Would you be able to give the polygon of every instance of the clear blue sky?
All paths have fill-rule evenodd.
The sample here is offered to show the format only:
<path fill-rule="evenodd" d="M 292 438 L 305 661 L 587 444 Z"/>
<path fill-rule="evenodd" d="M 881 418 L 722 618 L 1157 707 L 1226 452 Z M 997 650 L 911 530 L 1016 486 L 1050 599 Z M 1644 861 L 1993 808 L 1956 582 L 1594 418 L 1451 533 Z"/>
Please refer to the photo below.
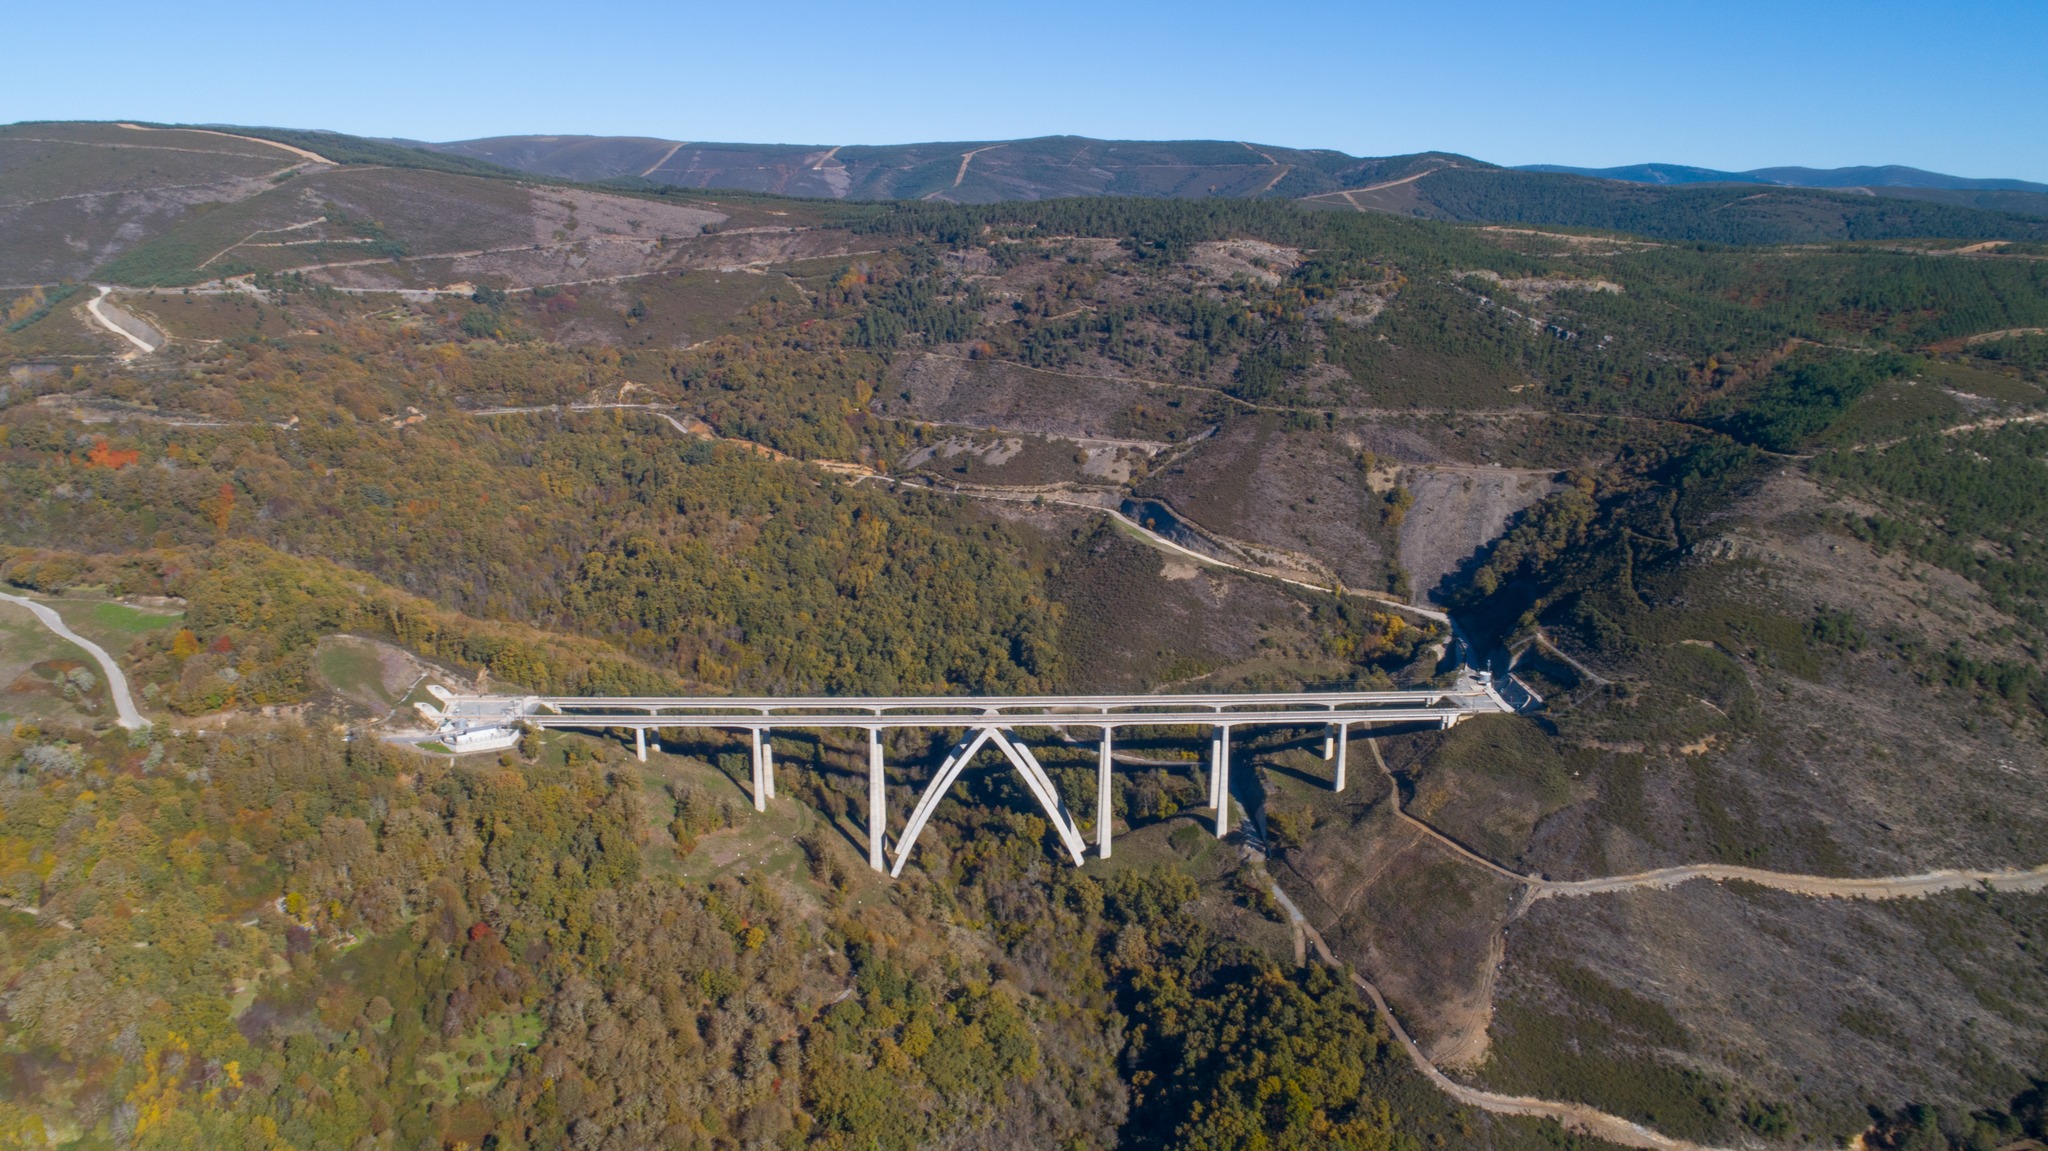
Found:
<path fill-rule="evenodd" d="M 1118 138 L 1225 138 L 1380 155 L 1442 148 L 1501 163 L 1616 164 L 1657 160 L 1723 168 L 1901 163 L 1959 174 L 2048 180 L 2048 3 L 2042 0 L 1517 2 L 1116 3 L 1046 3 L 554 2 L 157 3 L 8 4 L 0 50 L 0 120 L 73 118 L 271 124 L 440 140 L 515 133 L 633 134 L 682 139 L 836 144 L 1007 138 L 1060 132 Z"/>

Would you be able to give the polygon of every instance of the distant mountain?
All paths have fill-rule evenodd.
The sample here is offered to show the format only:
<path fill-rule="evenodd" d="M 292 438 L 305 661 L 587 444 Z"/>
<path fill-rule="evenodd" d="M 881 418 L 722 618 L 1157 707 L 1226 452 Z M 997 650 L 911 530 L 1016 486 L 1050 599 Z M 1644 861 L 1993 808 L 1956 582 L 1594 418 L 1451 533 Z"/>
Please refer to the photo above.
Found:
<path fill-rule="evenodd" d="M 174 285 L 341 260 L 366 282 L 378 279 L 377 259 L 516 248 L 588 224 L 596 234 L 684 237 L 744 210 L 738 191 L 808 198 L 776 204 L 776 218 L 870 220 L 901 200 L 986 204 L 1074 197 L 1276 200 L 1328 211 L 1389 213 L 1442 221 L 1608 230 L 1679 243 L 1763 244 L 1924 239 L 2048 243 L 2048 196 L 2014 180 L 2009 188 L 1817 188 L 1656 165 L 1657 181 L 1510 169 L 1446 152 L 1372 158 L 1227 141 L 1108 142 L 1078 137 L 857 147 L 689 143 L 643 138 L 527 136 L 428 146 L 311 130 L 215 125 L 200 129 L 130 123 L 0 125 L 0 285 L 53 285 L 90 276 L 128 285 Z M 630 273 L 629 245 L 612 245 L 594 276 Z M 512 283 L 556 274 L 537 265 L 505 276 Z M 1995 210 L 1997 196 L 2037 214 Z"/>
<path fill-rule="evenodd" d="M 1237 141 L 1109 141 L 1069 135 L 1005 141 L 959 141 L 877 146 L 846 146 L 687 142 L 645 137 L 508 136 L 443 143 L 396 141 L 412 147 L 552 177 L 582 181 L 642 179 L 659 184 L 848 199 L 939 199 L 971 203 L 1086 195 L 1301 198 L 1407 179 L 1435 168 L 1498 170 L 1498 166 L 1447 152 L 1364 159 L 1328 149 L 1305 150 Z M 1757 184 L 1931 201 L 1988 210 L 2048 215 L 2048 185 L 2013 179 L 1971 179 L 1896 165 L 1824 169 L 1780 167 L 1734 172 L 1674 164 L 1651 163 L 1599 169 L 1537 164 L 1507 170 L 1576 176 L 1643 185 Z"/>
<path fill-rule="evenodd" d="M 1877 196 L 1926 200 L 1988 210 L 2048 215 L 2048 185 L 2015 179 L 1986 179 L 1959 177 L 1900 165 L 1866 166 L 1820 169 L 1792 166 L 1727 171 L 1673 164 L 1651 163 L 1598 169 L 1543 164 L 1518 166 L 1517 171 L 1576 175 L 1623 182 L 1658 185 L 1721 184 L 1755 184 L 1850 191 Z"/>
<path fill-rule="evenodd" d="M 1303 150 L 1233 141 L 1109 141 L 1067 135 L 1008 141 L 960 141 L 878 146 L 847 146 L 682 142 L 637 137 L 513 136 L 444 143 L 403 142 L 446 155 L 487 162 L 531 173 L 581 181 L 632 179 L 690 188 L 724 188 L 789 195 L 851 199 L 928 199 L 980 203 L 1093 195 L 1128 195 L 1183 198 L 1226 197 L 1295 198 L 1404 178 L 1444 167 L 1494 167 L 1466 157 L 1442 153 L 1364 159 L 1329 150 Z"/>
<path fill-rule="evenodd" d="M 486 163 L 562 180 L 632 182 L 693 189 L 722 189 L 848 200 L 913 199 L 984 203 L 1095 195 L 1301 199 L 1331 207 L 1388 211 L 1451 220 L 1493 220 L 1624 228 L 1673 239 L 1711 239 L 1739 243 L 1935 234 L 2032 238 L 2032 223 L 2014 229 L 1996 220 L 1843 202 L 1848 198 L 1933 202 L 1954 209 L 2048 217 L 2048 186 L 2017 180 L 1973 180 L 1897 166 L 1834 169 L 1776 168 L 1737 173 L 1681 165 L 1649 164 L 1598 170 L 1546 165 L 1504 168 L 1461 155 L 1440 152 L 1373 158 L 1236 141 L 1113 141 L 1066 135 L 1018 140 L 845 146 L 685 142 L 643 137 L 509 136 L 443 143 L 394 141 L 457 161 Z M 1740 199 L 1702 190 L 1757 185 L 1804 192 L 1744 206 L 1739 227 L 1701 214 Z M 1652 208 L 1639 193 L 1645 186 L 1691 190 L 1671 204 Z"/>
<path fill-rule="evenodd" d="M 1711 183 L 1758 183 L 1833 189 L 1872 187 L 2019 191 L 2048 194 L 2048 185 L 2013 179 L 1979 179 L 1953 176 L 1900 165 L 1866 166 L 1820 169 L 1792 166 L 1761 168 L 1738 172 L 1662 163 L 1651 163 L 1598 169 L 1542 164 L 1517 166 L 1516 170 L 1570 174 L 1640 183 L 1665 184 Z"/>
<path fill-rule="evenodd" d="M 1653 164 L 1622 171 L 1663 177 L 1640 180 L 1499 167 L 1464 155 L 1436 152 L 1376 158 L 1233 141 L 1111 141 L 1072 136 L 880 146 L 772 145 L 675 141 L 641 137 L 515 136 L 436 144 L 392 140 L 435 162 L 488 166 L 551 178 L 666 190 L 731 190 L 839 200 L 933 200 L 973 204 L 1081 196 L 1291 199 L 1328 210 L 1388 212 L 1432 219 L 1611 229 L 1672 241 L 1744 244 L 1928 237 L 2048 241 L 2048 195 L 2021 181 L 1977 181 L 1994 187 L 1806 187 L 1781 182 L 1760 195 L 1761 174 L 1730 182 L 1708 169 Z M 1843 170 L 1951 183 L 1964 181 L 1903 168 Z M 339 147 L 342 141 L 300 133 L 286 142 Z"/>

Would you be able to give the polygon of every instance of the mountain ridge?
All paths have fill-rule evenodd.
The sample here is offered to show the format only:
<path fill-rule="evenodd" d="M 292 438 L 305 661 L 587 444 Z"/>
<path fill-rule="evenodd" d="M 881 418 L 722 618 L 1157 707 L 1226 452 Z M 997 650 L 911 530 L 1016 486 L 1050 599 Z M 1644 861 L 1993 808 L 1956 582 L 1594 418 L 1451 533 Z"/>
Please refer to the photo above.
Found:
<path fill-rule="evenodd" d="M 427 152 L 492 163 L 532 174 L 584 181 L 630 179 L 680 187 L 721 188 L 840 199 L 945 199 L 966 202 L 1098 194 L 1304 198 L 1363 189 L 1372 184 L 1415 176 L 1424 165 L 1590 178 L 1615 183 L 1666 187 L 1708 184 L 1751 184 L 1921 200 L 1992 211 L 2048 216 L 2048 185 L 2015 179 L 1959 177 L 1898 164 L 1828 169 L 1786 165 L 1737 172 L 1665 162 L 1597 168 L 1547 164 L 1503 166 L 1449 151 L 1360 158 L 1334 149 L 1300 149 L 1235 140 L 1110 140 L 1074 135 L 876 145 L 773 144 L 593 135 L 514 135 L 443 142 L 392 140 Z"/>
<path fill-rule="evenodd" d="M 1824 169 L 1799 166 L 1777 166 L 1738 171 L 1657 162 L 1602 168 L 1547 164 L 1518 165 L 1516 170 L 1577 175 L 1635 183 L 1674 184 L 1697 183 L 1755 183 L 1799 187 L 1846 189 L 1870 186 L 1985 191 L 2019 191 L 2048 194 L 2048 184 L 2005 178 L 1964 178 L 1903 165 L 1853 166 Z"/>
<path fill-rule="evenodd" d="M 1956 198 L 1996 196 L 2048 202 L 2032 193 L 1935 189 L 1906 197 L 1775 185 L 1704 183 L 1665 186 L 1505 168 L 1445 151 L 1370 159 L 1225 141 L 1125 142 L 1059 137 L 991 143 L 832 147 L 689 144 L 641 138 L 519 137 L 479 143 L 465 153 L 303 129 L 78 122 L 0 127 L 0 284 L 53 287 L 83 278 L 131 286 L 183 286 L 238 275 L 339 266 L 368 281 L 384 259 L 461 261 L 483 251 L 532 264 L 512 280 L 555 276 L 554 261 L 590 262 L 585 236 L 603 236 L 597 275 L 626 275 L 660 252 L 661 239 L 695 234 L 742 211 L 752 223 L 783 227 L 800 218 L 886 229 L 886 218 L 927 200 L 960 227 L 986 227 L 981 209 L 1045 200 L 1101 200 L 1084 211 L 1124 214 L 1135 200 L 1229 200 L 1229 213 L 1298 209 L 1397 215 L 1444 222 L 1624 232 L 1650 241 L 1734 245 L 1935 240 L 1955 249 L 1978 243 L 2048 245 L 2048 215 L 1988 209 Z M 2027 246 L 2006 254 L 2031 259 L 2040 253 Z"/>
<path fill-rule="evenodd" d="M 1728 171 L 1665 163 L 1650 163 L 1598 169 L 1544 164 L 1520 166 L 1513 170 L 1543 174 L 1579 176 L 1631 184 L 1671 187 L 1702 185 L 1750 185 L 1832 191 L 1886 198 L 1918 200 L 1993 211 L 2048 215 L 2048 185 L 2018 179 L 1961 177 L 1900 165 L 1861 166 L 1821 169 L 1798 166 L 1779 166 L 1740 171 Z"/>
<path fill-rule="evenodd" d="M 1296 149 L 1227 140 L 1139 141 L 1061 135 L 1005 140 L 941 141 L 888 145 L 819 145 L 663 140 L 658 138 L 561 135 L 496 137 L 452 142 L 395 141 L 430 152 L 493 163 L 528 173 L 577 180 L 637 179 L 668 186 L 729 189 L 840 199 L 940 199 L 970 202 L 1089 195 L 1211 196 L 1295 198 L 1414 175 L 1423 166 L 1496 167 L 1455 153 L 1428 152 L 1386 157 L 1356 157 L 1328 149 Z"/>

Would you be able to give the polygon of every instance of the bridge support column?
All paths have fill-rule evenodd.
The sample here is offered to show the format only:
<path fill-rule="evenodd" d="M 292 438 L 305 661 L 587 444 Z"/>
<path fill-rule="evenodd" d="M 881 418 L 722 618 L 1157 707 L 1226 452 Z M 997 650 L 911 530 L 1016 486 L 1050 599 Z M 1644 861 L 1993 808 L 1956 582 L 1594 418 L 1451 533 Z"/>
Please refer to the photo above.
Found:
<path fill-rule="evenodd" d="M 1228 726 L 1219 726 L 1217 738 L 1218 758 L 1215 772 L 1216 804 L 1215 834 L 1218 839 L 1224 838 L 1229 832 L 1229 803 L 1230 731 Z"/>
<path fill-rule="evenodd" d="M 869 733 L 869 765 L 867 825 L 870 868 L 877 872 L 884 872 L 885 796 L 885 784 L 882 743 L 879 728 L 870 728 Z"/>
<path fill-rule="evenodd" d="M 772 739 L 772 732 L 764 730 L 759 733 L 760 739 L 761 766 L 765 795 L 769 799 L 774 799 L 776 795 Z"/>
<path fill-rule="evenodd" d="M 1335 749 L 1335 735 L 1336 725 L 1332 725 L 1326 733 L 1321 757 L 1327 761 L 1334 759 Z"/>
<path fill-rule="evenodd" d="M 1097 824 L 1099 857 L 1105 859 L 1111 858 L 1113 811 L 1111 784 L 1112 762 L 1112 728 L 1105 726 L 1101 731 L 1098 771 L 1098 784 L 1097 795 L 1098 807 Z"/>
<path fill-rule="evenodd" d="M 1208 805 L 1212 807 L 1217 806 L 1218 784 L 1222 769 L 1223 747 L 1223 729 L 1217 726 L 1212 733 L 1210 756 L 1210 768 L 1207 782 L 1208 790 Z"/>
<path fill-rule="evenodd" d="M 647 756 L 647 750 L 646 729 L 639 727 L 635 727 L 636 754 L 639 761 L 645 764 Z"/>
<path fill-rule="evenodd" d="M 1346 788 L 1346 764 L 1349 723 L 1337 724 L 1335 743 L 1335 765 L 1333 792 L 1342 793 Z"/>
<path fill-rule="evenodd" d="M 757 728 L 749 729 L 752 743 L 751 754 L 752 788 L 754 806 L 757 812 L 765 811 L 766 799 L 761 750 L 761 731 Z"/>

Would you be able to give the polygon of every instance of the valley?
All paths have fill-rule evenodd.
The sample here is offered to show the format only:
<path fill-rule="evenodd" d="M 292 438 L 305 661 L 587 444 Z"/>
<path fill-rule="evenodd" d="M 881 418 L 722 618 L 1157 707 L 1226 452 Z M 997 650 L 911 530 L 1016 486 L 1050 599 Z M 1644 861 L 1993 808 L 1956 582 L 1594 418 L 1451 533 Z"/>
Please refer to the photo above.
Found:
<path fill-rule="evenodd" d="M 0 131 L 0 148 L 73 158 L 0 168 L 0 283 L 0 359 L 0 579 L 77 626 L 85 604 L 178 602 L 176 619 L 98 639 L 105 690 L 9 622 L 0 801 L 0 1059 L 38 1094 L 8 1094 L 0 1122 L 68 1133 L 61 1145 L 255 1145 L 266 1123 L 302 1144 L 632 1145 L 1019 1146 L 1693 1147 L 1897 1146 L 1923 1118 L 1965 1140 L 2028 1136 L 2048 1008 L 2038 953 L 2048 862 L 2039 475 L 2048 398 L 2048 265 L 2011 246 L 1947 255 L 1986 231 L 1798 239 L 1665 216 L 1618 234 L 1531 229 L 1519 208 L 1470 223 L 1252 199 L 915 199 L 1019 178 L 1011 145 L 883 162 L 858 148 L 790 150 L 789 187 L 831 175 L 907 198 L 876 203 L 521 177 L 394 145 L 288 137 L 306 156 L 200 131 L 27 124 Z M 1219 843 L 1200 784 L 1206 734 L 1169 725 L 1118 738 L 1115 858 L 1072 869 L 1040 802 L 1006 771 L 967 770 L 895 883 L 867 873 L 865 739 L 777 731 L 781 799 L 754 815 L 743 738 L 669 730 L 641 763 L 630 732 L 540 732 L 482 757 L 433 756 L 392 743 L 425 687 L 570 696 L 1011 695 L 1385 690 L 1450 682 L 1463 656 L 1491 672 L 1516 714 L 1353 731 L 1350 787 L 1332 791 L 1317 729 L 1248 732 L 1232 774 L 1245 822 Z M 1096 746 L 1024 727 L 1066 809 L 1097 811 Z M 952 739 L 892 733 L 883 790 L 906 813 Z M 1270 193 L 1326 160 L 1232 144 L 1212 157 Z M 724 163 L 703 145 L 600 150 L 630 176 Z M 1329 195 L 1408 194 L 1437 175 L 1394 168 Z"/>

